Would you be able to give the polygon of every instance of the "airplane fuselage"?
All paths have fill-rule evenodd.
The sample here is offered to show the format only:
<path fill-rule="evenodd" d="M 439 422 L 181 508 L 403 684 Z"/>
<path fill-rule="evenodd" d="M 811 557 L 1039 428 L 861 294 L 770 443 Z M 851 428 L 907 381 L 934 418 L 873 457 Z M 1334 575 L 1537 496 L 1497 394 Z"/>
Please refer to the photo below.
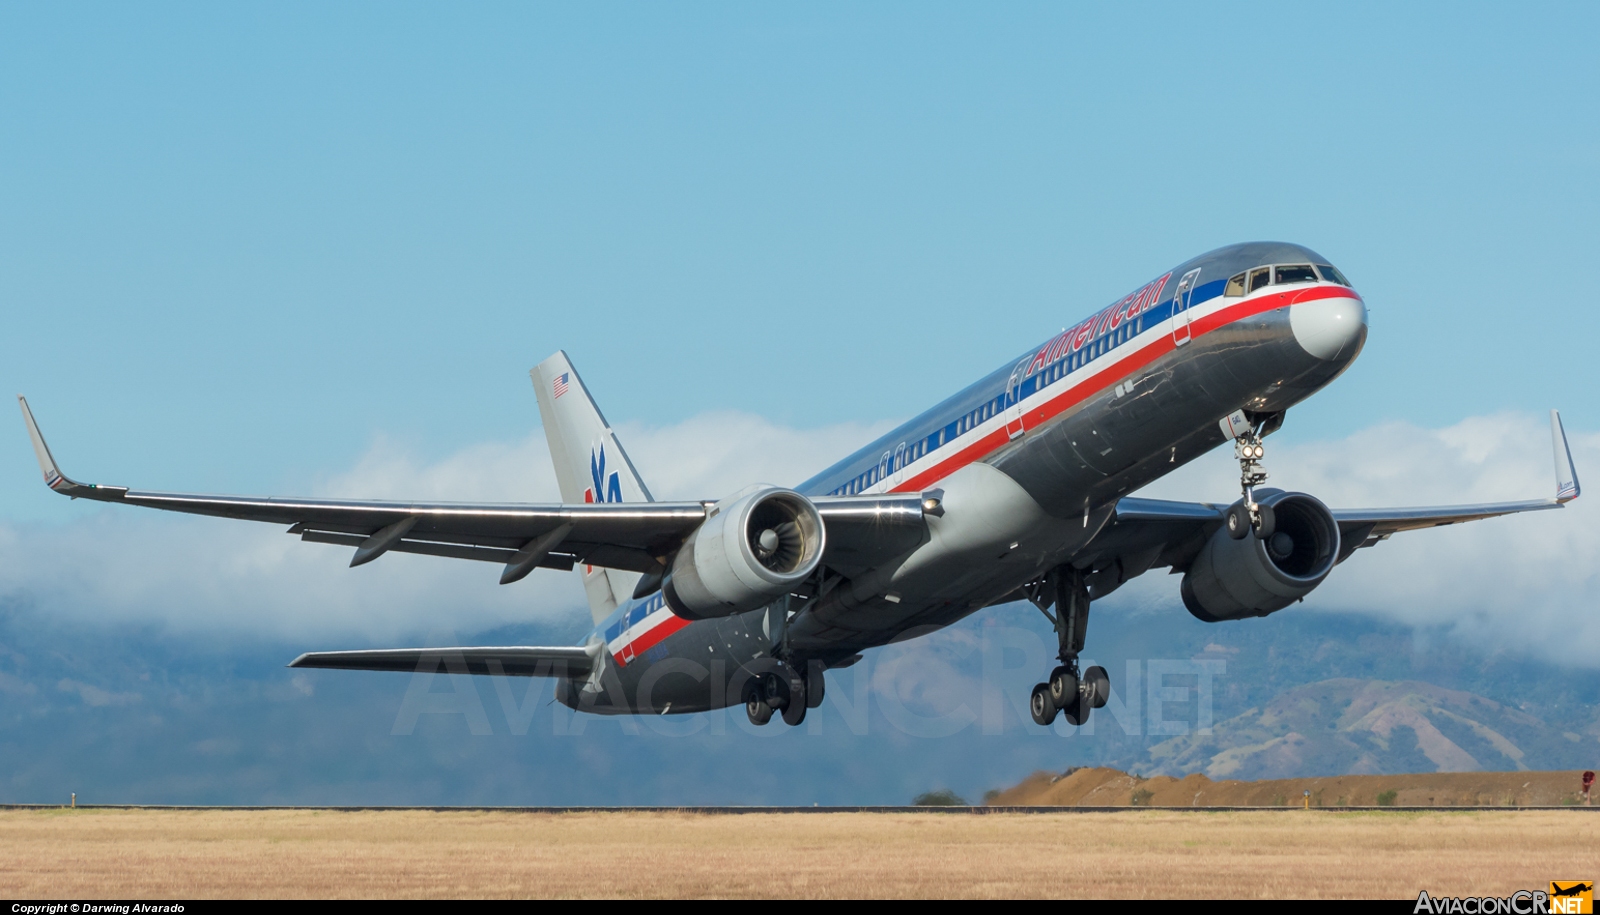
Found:
<path fill-rule="evenodd" d="M 781 644 L 790 664 L 844 665 L 862 650 L 886 644 L 910 630 L 925 632 L 953 623 L 980 608 L 1019 597 L 1019 587 L 1066 562 L 1087 573 L 1096 598 L 1159 562 L 1157 555 L 1099 565 L 1094 542 L 1121 498 L 1227 441 L 1218 420 L 1239 409 L 1255 417 L 1274 417 L 1328 384 L 1352 363 L 1366 340 L 1364 302 L 1325 258 L 1301 246 L 1252 242 L 1220 249 L 1175 267 L 800 485 L 796 491 L 809 496 L 938 491 L 942 514 L 929 518 L 923 541 L 892 563 L 852 569 L 847 554 L 831 563 L 834 576 L 812 595 L 786 598 L 764 609 L 696 623 L 672 615 L 659 593 L 625 604 L 595 628 L 589 642 L 603 642 L 604 665 L 563 692 L 567 704 L 592 712 L 697 711 L 741 701 L 725 687 L 740 669 L 771 662 Z"/>

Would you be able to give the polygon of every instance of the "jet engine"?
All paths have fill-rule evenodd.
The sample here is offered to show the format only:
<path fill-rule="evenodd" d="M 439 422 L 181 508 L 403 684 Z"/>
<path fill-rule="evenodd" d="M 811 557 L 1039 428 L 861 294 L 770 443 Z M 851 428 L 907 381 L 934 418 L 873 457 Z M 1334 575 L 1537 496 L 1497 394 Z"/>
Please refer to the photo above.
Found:
<path fill-rule="evenodd" d="M 1276 492 L 1258 496 L 1258 503 L 1272 507 L 1273 529 L 1264 537 L 1231 538 L 1225 527 L 1218 529 L 1204 545 L 1185 574 L 1180 589 L 1185 606 L 1196 618 L 1209 622 L 1268 615 L 1305 596 L 1326 578 L 1338 558 L 1341 543 L 1339 528 L 1329 509 L 1319 500 L 1307 494 Z"/>
<path fill-rule="evenodd" d="M 690 536 L 672 560 L 662 586 L 666 603 L 677 616 L 693 620 L 722 617 L 764 606 L 802 582 L 815 570 L 824 551 L 825 524 L 813 504 L 798 492 L 774 487 L 754 487 L 714 505 L 706 521 Z"/>

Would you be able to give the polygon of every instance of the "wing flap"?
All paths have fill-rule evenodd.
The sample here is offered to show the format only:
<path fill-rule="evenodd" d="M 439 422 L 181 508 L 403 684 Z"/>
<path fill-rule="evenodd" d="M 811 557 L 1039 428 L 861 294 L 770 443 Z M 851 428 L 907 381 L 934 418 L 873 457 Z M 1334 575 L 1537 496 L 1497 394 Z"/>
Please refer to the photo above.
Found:
<path fill-rule="evenodd" d="M 848 576 L 858 574 L 911 551 L 928 536 L 925 512 L 938 509 L 941 494 L 931 493 L 895 493 L 878 495 L 817 497 L 812 500 L 823 520 L 826 530 L 826 543 L 822 563 Z"/>

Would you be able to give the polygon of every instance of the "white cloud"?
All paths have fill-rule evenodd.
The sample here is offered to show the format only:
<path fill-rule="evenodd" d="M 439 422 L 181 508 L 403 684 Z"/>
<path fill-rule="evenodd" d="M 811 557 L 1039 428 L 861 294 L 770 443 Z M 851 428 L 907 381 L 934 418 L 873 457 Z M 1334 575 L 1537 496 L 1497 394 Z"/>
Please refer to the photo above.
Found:
<path fill-rule="evenodd" d="M 86 683 L 64 678 L 58 682 L 57 687 L 60 691 L 79 695 L 84 703 L 92 707 L 116 706 L 132 704 L 141 701 L 142 697 L 136 693 L 113 693 Z"/>
<path fill-rule="evenodd" d="M 1306 600 L 1305 607 L 1379 615 L 1409 624 L 1442 628 L 1483 647 L 1512 649 L 1573 664 L 1600 665 L 1600 577 L 1596 573 L 1600 547 L 1600 526 L 1596 525 L 1595 493 L 1560 509 L 1404 534 L 1354 555 Z M 1444 429 L 1425 429 L 1398 423 L 1376 426 L 1343 439 L 1283 445 L 1269 438 L 1270 486 L 1309 492 L 1335 508 L 1416 506 L 1548 498 L 1556 491 L 1547 417 L 1500 414 L 1471 418 Z M 1237 468 L 1228 449 L 1219 449 L 1148 488 L 1140 495 L 1225 501 L 1237 498 Z M 1568 432 L 1578 473 L 1600 481 L 1600 435 Z M 1139 583 L 1147 600 L 1153 586 L 1174 593 L 1171 580 Z"/>

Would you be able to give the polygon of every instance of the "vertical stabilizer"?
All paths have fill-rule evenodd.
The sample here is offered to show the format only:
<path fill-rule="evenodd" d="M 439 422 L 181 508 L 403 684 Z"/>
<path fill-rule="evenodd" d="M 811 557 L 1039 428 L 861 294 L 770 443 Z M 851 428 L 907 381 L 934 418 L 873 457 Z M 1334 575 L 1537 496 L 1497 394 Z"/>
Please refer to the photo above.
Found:
<path fill-rule="evenodd" d="M 564 350 L 548 358 L 530 371 L 563 503 L 646 502 L 654 500 L 574 368 Z M 641 573 L 579 565 L 595 622 L 599 622 L 630 597 Z"/>

